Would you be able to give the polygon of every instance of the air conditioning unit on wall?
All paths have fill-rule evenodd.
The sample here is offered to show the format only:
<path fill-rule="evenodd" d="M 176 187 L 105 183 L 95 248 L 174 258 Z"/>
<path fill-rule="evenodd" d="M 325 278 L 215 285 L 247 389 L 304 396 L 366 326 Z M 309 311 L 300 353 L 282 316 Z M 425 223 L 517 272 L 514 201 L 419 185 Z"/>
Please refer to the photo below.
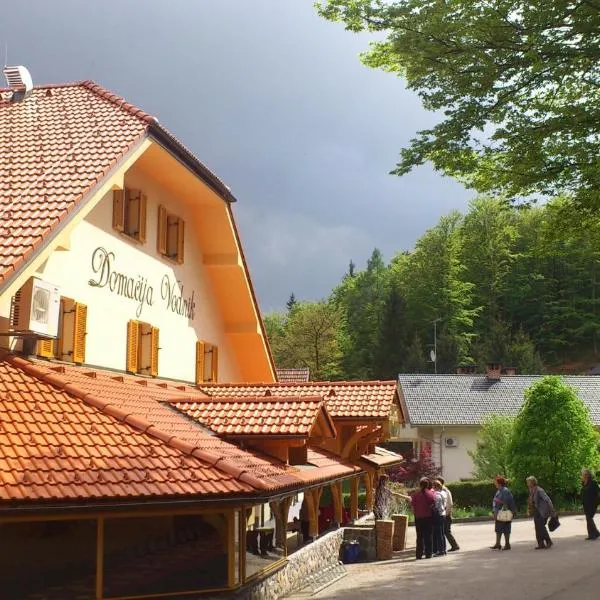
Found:
<path fill-rule="evenodd" d="M 449 437 L 445 438 L 445 443 L 446 447 L 453 448 L 457 447 L 459 446 L 459 442 L 458 438 L 454 437 Z"/>
<path fill-rule="evenodd" d="M 31 277 L 14 296 L 13 302 L 11 323 L 14 331 L 20 333 L 30 333 L 39 335 L 43 337 L 57 337 L 60 309 L 60 288 L 37 277 Z"/>

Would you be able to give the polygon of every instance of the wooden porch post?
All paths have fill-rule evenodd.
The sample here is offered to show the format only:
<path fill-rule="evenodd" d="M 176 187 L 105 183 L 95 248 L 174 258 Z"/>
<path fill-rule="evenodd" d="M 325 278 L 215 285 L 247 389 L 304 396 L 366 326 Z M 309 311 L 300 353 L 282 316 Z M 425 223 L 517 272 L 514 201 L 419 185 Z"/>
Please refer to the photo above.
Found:
<path fill-rule="evenodd" d="M 351 479 L 351 488 L 350 511 L 350 519 L 354 520 L 358 519 L 358 500 L 359 480 L 359 476 L 358 476 Z"/>
<path fill-rule="evenodd" d="M 103 597 L 103 581 L 104 559 L 104 517 L 100 516 L 97 519 L 97 529 L 96 552 L 96 588 L 95 592 L 96 600 L 101 600 Z"/>
<path fill-rule="evenodd" d="M 248 516 L 247 510 L 245 506 L 242 506 L 240 510 L 239 526 L 240 528 L 239 536 L 240 542 L 239 554 L 240 560 L 240 583 L 243 584 L 246 580 L 246 546 L 247 542 L 246 537 L 247 532 Z"/>
<path fill-rule="evenodd" d="M 285 552 L 286 557 L 287 555 L 287 527 L 289 512 L 292 502 L 293 498 L 291 496 L 284 498 L 281 502 L 281 507 L 282 529 L 282 547 Z"/>
<path fill-rule="evenodd" d="M 287 524 L 290 506 L 291 506 L 292 496 L 286 497 L 279 501 L 271 502 L 270 504 L 271 510 L 275 518 L 275 523 L 276 527 L 275 538 L 276 546 L 281 548 L 286 549 L 287 535 Z"/>
<path fill-rule="evenodd" d="M 343 523 L 343 506 L 342 485 L 340 481 L 331 484 L 330 486 L 333 500 L 334 514 L 334 521 L 340 527 Z"/>
<path fill-rule="evenodd" d="M 304 493 L 307 499 L 309 511 L 309 537 L 316 538 L 319 534 L 319 526 L 318 522 L 320 501 L 322 488 L 318 488 L 309 490 Z"/>
<path fill-rule="evenodd" d="M 366 510 L 370 512 L 373 510 L 374 504 L 374 477 L 372 472 L 368 471 L 365 474 L 366 498 Z"/>
<path fill-rule="evenodd" d="M 235 522 L 234 511 L 228 511 L 226 515 L 227 517 L 227 537 L 228 559 L 228 587 L 232 588 L 235 587 L 235 562 L 236 558 L 235 553 Z"/>
<path fill-rule="evenodd" d="M 281 501 L 273 501 L 269 503 L 270 509 L 275 521 L 275 533 L 274 540 L 275 546 L 280 547 L 281 545 L 281 531 L 282 527 L 281 520 Z"/>

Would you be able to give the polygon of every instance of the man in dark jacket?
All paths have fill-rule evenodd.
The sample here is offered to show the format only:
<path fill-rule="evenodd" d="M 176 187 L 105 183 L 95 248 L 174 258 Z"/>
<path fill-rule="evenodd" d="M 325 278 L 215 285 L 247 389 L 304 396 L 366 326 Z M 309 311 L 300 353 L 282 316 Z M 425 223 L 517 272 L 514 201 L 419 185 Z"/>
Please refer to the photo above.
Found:
<path fill-rule="evenodd" d="M 593 518 L 600 503 L 600 488 L 594 479 L 590 470 L 584 469 L 582 472 L 582 502 L 587 524 L 588 535 L 587 540 L 594 540 L 600 538 L 600 533 L 597 528 Z"/>

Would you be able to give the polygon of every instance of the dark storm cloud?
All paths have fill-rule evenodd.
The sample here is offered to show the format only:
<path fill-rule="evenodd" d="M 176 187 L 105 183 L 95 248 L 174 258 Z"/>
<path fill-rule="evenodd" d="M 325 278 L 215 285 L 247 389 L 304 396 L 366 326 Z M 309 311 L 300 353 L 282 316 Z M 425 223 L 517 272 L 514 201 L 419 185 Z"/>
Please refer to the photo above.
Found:
<path fill-rule="evenodd" d="M 318 19 L 310 0 L 206 0 L 169 2 L 143 1 L 22 0 L 3 4 L 0 42 L 8 41 L 9 63 L 28 65 L 37 83 L 93 79 L 153 114 L 229 184 L 240 201 L 235 208 L 251 269 L 263 310 L 281 306 L 291 291 L 306 299 L 323 297 L 340 278 L 351 258 L 361 265 L 376 245 L 389 257 L 396 251 L 409 248 L 418 236 L 452 208 L 464 208 L 469 194 L 455 182 L 424 167 L 406 178 L 388 176 L 401 148 L 418 129 L 431 125 L 433 119 L 394 76 L 362 67 L 356 55 L 367 47 L 368 38 L 345 32 L 342 27 Z"/>

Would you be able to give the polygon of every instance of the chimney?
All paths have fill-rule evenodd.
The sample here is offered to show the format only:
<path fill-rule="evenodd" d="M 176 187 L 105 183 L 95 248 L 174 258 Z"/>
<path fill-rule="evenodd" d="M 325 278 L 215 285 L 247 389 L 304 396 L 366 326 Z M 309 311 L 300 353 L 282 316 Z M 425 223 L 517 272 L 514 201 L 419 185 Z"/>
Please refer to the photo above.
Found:
<path fill-rule="evenodd" d="M 515 376 L 517 375 L 517 371 L 516 367 L 505 367 L 502 372 L 504 375 L 509 376 Z"/>
<path fill-rule="evenodd" d="M 486 376 L 489 381 L 498 381 L 501 379 L 502 367 L 500 363 L 494 362 L 488 362 L 486 365 Z"/>
<path fill-rule="evenodd" d="M 470 364 L 462 364 L 457 367 L 456 373 L 462 375 L 471 375 L 476 373 L 476 365 Z"/>

